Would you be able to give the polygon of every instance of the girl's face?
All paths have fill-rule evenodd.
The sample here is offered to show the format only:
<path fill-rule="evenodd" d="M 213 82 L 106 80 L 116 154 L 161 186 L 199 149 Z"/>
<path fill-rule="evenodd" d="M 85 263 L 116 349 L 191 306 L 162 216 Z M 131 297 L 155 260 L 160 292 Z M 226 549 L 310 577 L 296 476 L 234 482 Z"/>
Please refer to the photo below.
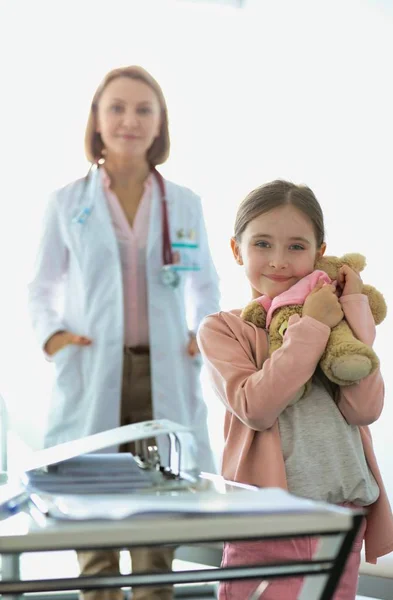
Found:
<path fill-rule="evenodd" d="M 313 271 L 316 259 L 325 252 L 325 244 L 317 248 L 315 232 L 310 218 L 292 205 L 288 204 L 274 209 L 255 218 L 248 224 L 242 235 L 240 245 L 233 237 L 231 242 L 232 250 L 237 262 L 245 267 L 246 274 L 254 291 L 254 296 L 266 295 L 272 299 L 276 296 L 286 291 L 302 278 Z"/>
<path fill-rule="evenodd" d="M 159 134 L 161 122 L 161 118 L 159 101 L 153 89 L 142 81 L 124 77 L 117 77 L 108 84 L 104 90 L 98 103 L 97 120 L 97 130 L 100 134 L 106 150 L 106 157 L 115 155 L 120 158 L 128 159 L 145 157 L 147 152 Z"/>

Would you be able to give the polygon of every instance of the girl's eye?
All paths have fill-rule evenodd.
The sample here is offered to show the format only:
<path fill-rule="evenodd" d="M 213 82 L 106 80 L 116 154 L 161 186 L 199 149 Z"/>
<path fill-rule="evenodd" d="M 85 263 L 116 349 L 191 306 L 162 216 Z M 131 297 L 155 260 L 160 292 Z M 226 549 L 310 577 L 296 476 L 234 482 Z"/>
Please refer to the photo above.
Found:
<path fill-rule="evenodd" d="M 267 248 L 271 246 L 270 245 L 268 242 L 264 241 L 260 241 L 256 243 L 256 246 L 263 248 Z"/>
<path fill-rule="evenodd" d="M 294 244 L 290 246 L 290 249 L 293 250 L 297 251 L 302 250 L 304 250 L 304 247 L 302 245 L 298 244 Z"/>

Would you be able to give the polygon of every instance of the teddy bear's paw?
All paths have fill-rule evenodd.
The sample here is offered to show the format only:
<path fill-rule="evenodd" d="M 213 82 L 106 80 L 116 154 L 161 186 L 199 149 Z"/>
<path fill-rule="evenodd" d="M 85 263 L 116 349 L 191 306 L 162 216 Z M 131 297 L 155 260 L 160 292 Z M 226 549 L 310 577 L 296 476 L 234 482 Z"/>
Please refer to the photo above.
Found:
<path fill-rule="evenodd" d="M 331 367 L 332 372 L 337 382 L 337 380 L 348 383 L 356 382 L 367 376 L 372 372 L 373 366 L 371 361 L 367 356 L 359 355 L 354 355 L 350 356 L 344 356 L 335 358 L 332 362 Z"/>
<path fill-rule="evenodd" d="M 248 304 L 242 311 L 240 316 L 244 320 L 248 322 L 253 323 L 256 327 L 265 328 L 266 324 L 266 312 L 262 305 L 256 300 Z"/>

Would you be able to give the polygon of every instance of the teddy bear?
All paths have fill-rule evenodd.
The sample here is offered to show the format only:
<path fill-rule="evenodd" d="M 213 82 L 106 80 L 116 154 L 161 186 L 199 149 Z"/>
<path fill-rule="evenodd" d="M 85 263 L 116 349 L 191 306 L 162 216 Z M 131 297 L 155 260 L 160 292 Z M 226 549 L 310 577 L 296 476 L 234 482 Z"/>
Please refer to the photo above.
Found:
<path fill-rule="evenodd" d="M 299 281 L 287 291 L 276 297 L 272 300 L 266 296 L 262 296 L 251 302 L 244 308 L 241 314 L 241 318 L 269 331 L 269 351 L 270 355 L 281 346 L 290 317 L 295 314 L 302 315 L 303 302 L 321 278 L 328 284 L 337 279 L 339 270 L 343 265 L 347 265 L 358 273 L 365 269 L 366 261 L 364 255 L 353 253 L 341 257 L 323 256 L 317 260 L 314 272 Z M 379 360 L 373 349 L 356 338 L 345 319 L 343 319 L 337 326 L 333 327 L 325 350 L 320 360 L 319 365 L 325 376 L 332 382 L 340 386 L 352 385 L 372 373 L 379 365 Z M 387 311 L 386 303 L 382 294 L 372 286 L 363 284 L 362 294 L 367 296 L 372 314 L 376 324 L 381 323 L 385 318 Z M 292 403 L 305 395 L 310 386 L 310 381 L 302 389 Z"/>

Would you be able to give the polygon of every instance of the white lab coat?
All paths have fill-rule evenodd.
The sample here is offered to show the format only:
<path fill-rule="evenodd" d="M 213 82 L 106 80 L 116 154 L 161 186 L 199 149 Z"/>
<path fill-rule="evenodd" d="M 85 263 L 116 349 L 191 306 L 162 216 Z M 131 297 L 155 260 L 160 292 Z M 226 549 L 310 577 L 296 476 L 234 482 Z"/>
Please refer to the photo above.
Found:
<path fill-rule="evenodd" d="M 46 447 L 106 430 L 119 426 L 124 334 L 124 313 L 121 265 L 117 242 L 102 185 L 100 173 L 97 169 L 89 177 L 72 183 L 55 193 L 48 204 L 33 278 L 29 286 L 29 306 L 32 322 L 41 348 L 52 334 L 59 330 L 66 330 L 92 338 L 93 344 L 87 347 L 68 345 L 53 356 L 56 375 L 45 440 Z M 214 466 L 208 439 L 206 419 L 207 411 L 200 389 L 200 359 L 190 357 L 185 351 L 190 337 L 186 314 L 191 318 L 194 331 L 204 316 L 217 311 L 219 306 L 218 277 L 210 255 L 200 199 L 188 189 L 166 181 L 171 242 L 176 242 L 179 233 L 193 232 L 199 247 L 186 250 L 192 261 L 201 267 L 200 271 L 181 271 L 181 284 L 175 289 L 164 286 L 159 278 L 162 261 L 162 212 L 160 190 L 154 178 L 147 249 L 148 314 L 150 336 L 153 418 L 166 418 L 193 428 L 196 442 L 187 448 L 202 470 L 212 471 Z M 75 222 L 75 218 L 88 205 L 92 211 L 83 224 Z"/>

